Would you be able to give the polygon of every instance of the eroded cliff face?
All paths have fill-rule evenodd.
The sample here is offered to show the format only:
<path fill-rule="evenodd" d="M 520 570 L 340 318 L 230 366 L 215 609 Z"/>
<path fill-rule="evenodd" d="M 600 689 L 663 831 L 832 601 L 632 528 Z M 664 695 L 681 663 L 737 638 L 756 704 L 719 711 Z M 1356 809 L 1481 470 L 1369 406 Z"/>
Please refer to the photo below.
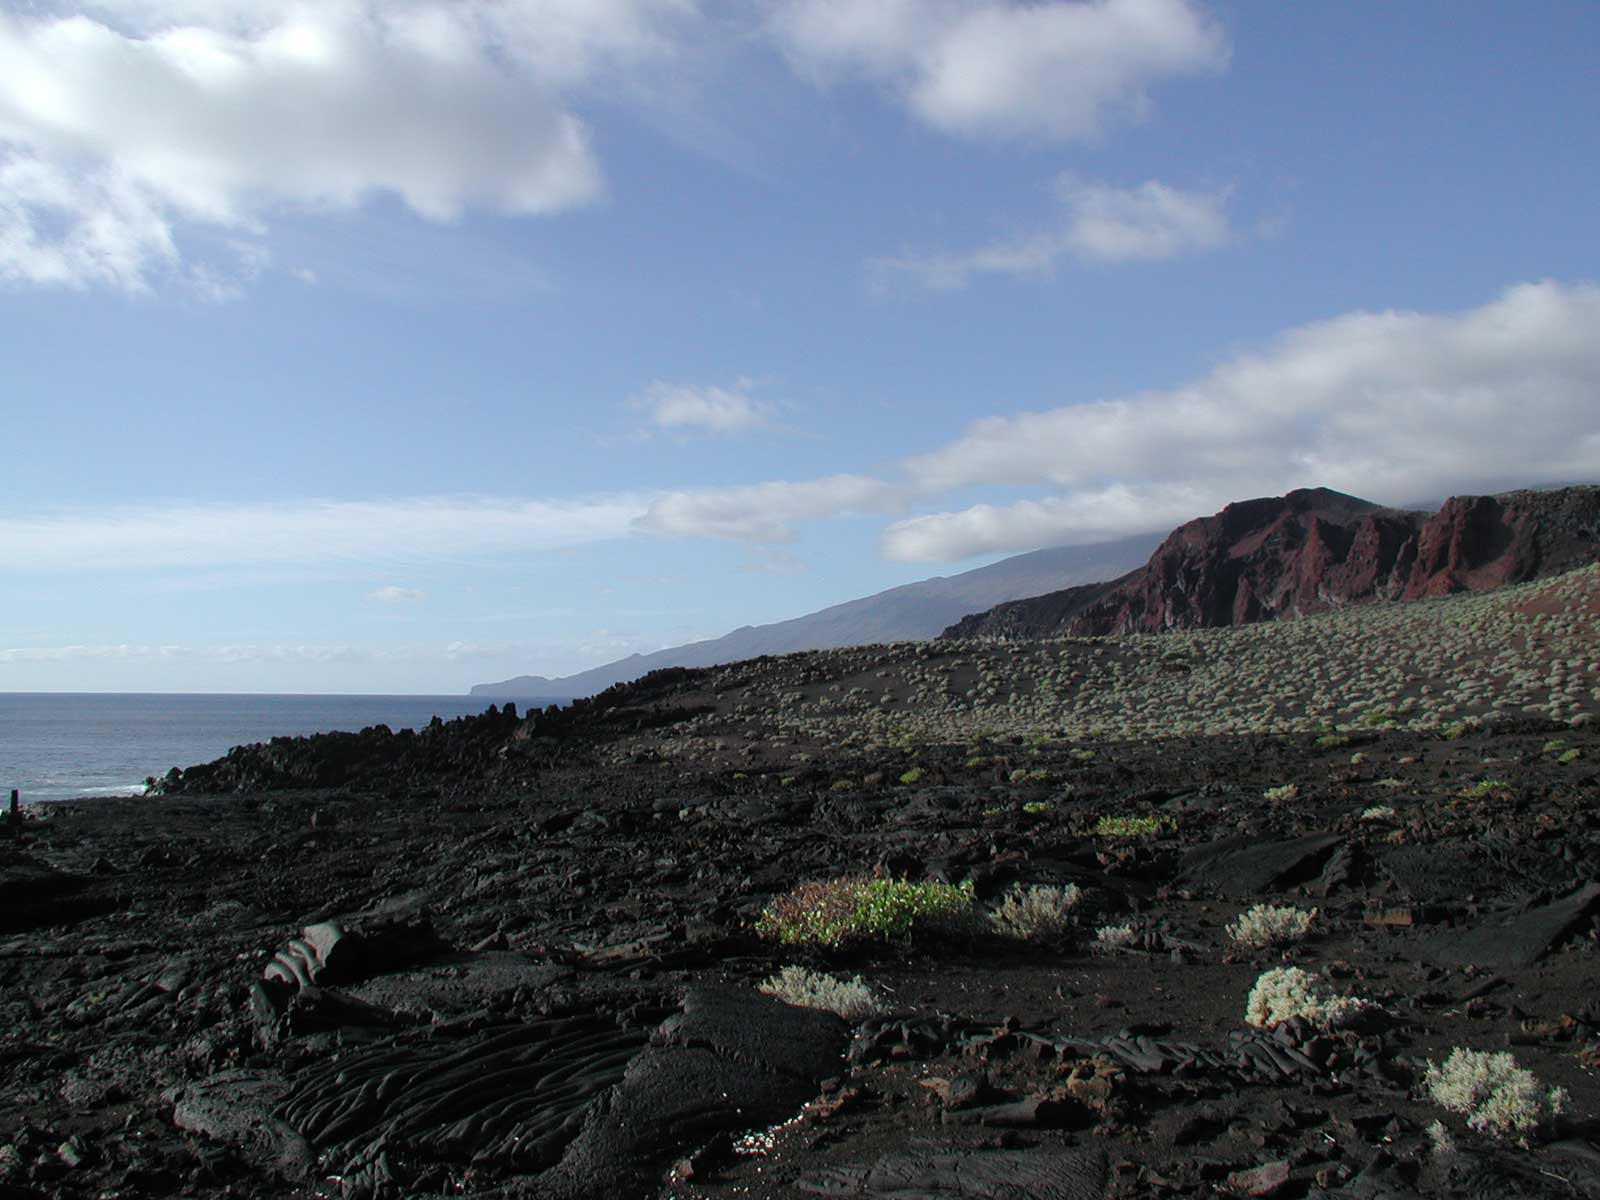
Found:
<path fill-rule="evenodd" d="M 945 637 L 995 636 L 1012 637 L 1083 636 L 1221 626 L 1291 618 L 1349 604 L 1381 599 L 1415 599 L 1494 587 L 1552 575 L 1600 558 L 1600 487 L 1585 486 L 1543 492 L 1529 491 L 1452 498 L 1436 513 L 1391 509 L 1325 489 L 1303 489 L 1285 495 L 1230 504 L 1217 514 L 1186 523 L 1171 534 L 1144 567 L 1119 580 L 1002 605 L 952 626 Z"/>

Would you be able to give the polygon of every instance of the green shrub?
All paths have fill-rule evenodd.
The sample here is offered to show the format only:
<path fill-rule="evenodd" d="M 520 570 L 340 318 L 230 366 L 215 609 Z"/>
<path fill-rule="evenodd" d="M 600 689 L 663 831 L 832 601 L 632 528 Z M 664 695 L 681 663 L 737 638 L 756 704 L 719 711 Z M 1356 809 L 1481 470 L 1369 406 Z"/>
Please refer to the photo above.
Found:
<path fill-rule="evenodd" d="M 1052 811 L 1055 807 L 1054 804 L 1048 801 L 1032 801 L 1025 803 L 1022 807 L 1024 813 L 1032 815 L 1038 815 Z"/>
<path fill-rule="evenodd" d="M 1466 787 L 1461 794 L 1466 799 L 1481 799 L 1494 793 L 1506 790 L 1509 786 L 1505 780 L 1494 778 L 1488 778 Z"/>
<path fill-rule="evenodd" d="M 1566 751 L 1559 756 L 1557 760 L 1560 765 L 1569 765 L 1583 757 L 1583 753 L 1581 749 L 1573 748 Z"/>
<path fill-rule="evenodd" d="M 923 769 L 919 767 L 913 767 L 899 776 L 899 782 L 904 785 L 914 785 L 918 783 L 925 777 L 925 773 Z"/>
<path fill-rule="evenodd" d="M 975 924 L 973 887 L 970 881 L 957 885 L 934 882 L 917 882 L 846 877 L 832 880 L 806 883 L 772 902 L 757 921 L 756 931 L 785 945 L 815 945 L 831 949 L 868 942 L 909 943 L 928 933 L 959 933 Z"/>
<path fill-rule="evenodd" d="M 1155 836 L 1174 827 L 1174 823 L 1165 818 L 1148 817 L 1102 816 L 1097 822 L 1094 833 L 1098 836 L 1134 838 Z"/>
<path fill-rule="evenodd" d="M 1456 740 L 1466 735 L 1470 730 L 1471 726 L 1467 723 L 1461 722 L 1444 727 L 1440 732 L 1441 738 L 1445 740 Z"/>
<path fill-rule="evenodd" d="M 1296 784 L 1291 783 L 1267 789 L 1263 794 L 1263 798 L 1270 802 L 1284 802 L 1291 801 L 1297 798 L 1300 790 Z"/>
<path fill-rule="evenodd" d="M 1319 737 L 1315 743 L 1317 747 L 1327 749 L 1338 748 L 1348 745 L 1351 739 L 1346 735 L 1331 733 Z"/>

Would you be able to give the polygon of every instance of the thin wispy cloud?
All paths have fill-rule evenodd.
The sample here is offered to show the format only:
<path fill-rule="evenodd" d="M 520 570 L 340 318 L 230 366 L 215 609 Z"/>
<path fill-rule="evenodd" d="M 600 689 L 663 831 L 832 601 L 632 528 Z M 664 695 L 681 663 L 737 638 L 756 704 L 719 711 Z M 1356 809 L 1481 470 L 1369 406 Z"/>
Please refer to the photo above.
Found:
<path fill-rule="evenodd" d="M 448 561 L 470 554 L 503 555 L 547 551 L 630 536 L 650 502 L 648 497 L 621 495 L 569 500 L 538 500 L 455 497 L 368 501 L 182 505 L 0 517 L 0 558 L 12 572 L 53 572 L 83 570 L 205 569 L 230 564 L 249 565 Z"/>
<path fill-rule="evenodd" d="M 1088 404 L 979 420 L 948 446 L 904 463 L 913 487 L 928 497 L 978 485 L 1049 486 L 1054 496 L 915 516 L 892 524 L 883 537 L 883 552 L 892 559 L 936 561 L 1159 529 L 1249 495 L 1277 494 L 1302 486 L 1329 486 L 1381 502 L 1404 503 L 1447 494 L 1600 477 L 1600 428 L 1593 419 L 1600 380 L 1600 287 L 1547 282 L 1518 285 L 1481 307 L 1458 313 L 1358 312 L 1288 330 L 1259 351 L 1240 354 L 1189 386 Z"/>
<path fill-rule="evenodd" d="M 760 544 L 783 544 L 795 540 L 795 524 L 849 514 L 889 512 L 903 506 L 905 496 L 900 488 L 878 479 L 857 475 L 836 475 L 807 481 L 779 482 L 670 494 L 655 500 L 635 524 L 640 531 L 661 535 L 721 538 Z"/>
<path fill-rule="evenodd" d="M 1151 262 L 1219 249 L 1233 239 L 1225 191 L 1188 191 L 1152 179 L 1128 189 L 1064 174 L 1055 185 L 1063 211 L 1059 225 L 964 252 L 878 258 L 868 265 L 875 283 L 883 287 L 898 278 L 910 278 L 934 290 L 949 290 L 965 286 L 974 275 L 1050 276 L 1063 260 L 1087 263 Z"/>
<path fill-rule="evenodd" d="M 369 593 L 369 598 L 387 604 L 407 604 L 423 602 L 428 596 L 424 590 L 393 585 L 388 585 Z"/>
<path fill-rule="evenodd" d="M 1094 138 L 1113 122 L 1141 119 L 1151 106 L 1150 88 L 1170 79 L 1218 72 L 1228 65 L 1228 42 L 1220 28 L 1190 0 L 870 0 L 782 0 L 775 7 L 770 28 L 794 69 L 822 84 L 841 78 L 863 78 L 877 84 L 922 123 L 943 133 L 970 138 L 1023 138 L 1067 142 Z"/>
<path fill-rule="evenodd" d="M 730 388 L 654 381 L 629 403 L 629 407 L 645 416 L 649 427 L 657 431 L 682 434 L 702 434 L 723 436 L 748 433 L 771 427 L 773 418 L 772 406 L 751 397 L 752 381 L 741 379 Z"/>

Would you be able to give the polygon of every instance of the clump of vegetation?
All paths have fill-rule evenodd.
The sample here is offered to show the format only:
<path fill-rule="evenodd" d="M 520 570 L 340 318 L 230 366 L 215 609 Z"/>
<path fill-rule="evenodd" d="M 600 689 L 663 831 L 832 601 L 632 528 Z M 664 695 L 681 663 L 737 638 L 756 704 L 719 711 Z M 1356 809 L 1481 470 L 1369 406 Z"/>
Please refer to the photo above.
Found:
<path fill-rule="evenodd" d="M 758 985 L 758 990 L 793 1006 L 820 1009 L 834 1013 L 847 1021 L 856 1022 L 885 1011 L 871 989 L 859 974 L 848 981 L 798 965 L 790 965 Z"/>
<path fill-rule="evenodd" d="M 1466 787 L 1461 794 L 1466 799 L 1480 799 L 1495 793 L 1506 790 L 1509 786 L 1505 780 L 1496 778 L 1488 778 Z"/>
<path fill-rule="evenodd" d="M 1440 730 L 1440 735 L 1443 740 L 1456 740 L 1466 735 L 1470 731 L 1471 725 L 1465 722 L 1458 722 L 1445 727 Z"/>
<path fill-rule="evenodd" d="M 1245 1021 L 1254 1027 L 1269 1028 L 1296 1017 L 1305 1019 L 1322 1027 L 1333 1029 L 1352 1024 L 1374 1008 L 1370 1002 L 1349 996 L 1333 995 L 1319 988 L 1316 975 L 1297 967 L 1270 969 L 1259 976 L 1247 998 Z"/>
<path fill-rule="evenodd" d="M 1138 934 L 1135 926 L 1129 924 L 1102 926 L 1096 930 L 1095 948 L 1103 952 L 1107 952 L 1117 949 L 1130 947 L 1136 942 Z"/>
<path fill-rule="evenodd" d="M 1023 812 L 1032 815 L 1038 815 L 1052 811 L 1055 807 L 1053 803 L 1048 801 L 1031 801 L 1023 804 Z"/>
<path fill-rule="evenodd" d="M 1583 757 L 1583 753 L 1581 749 L 1573 748 L 1562 753 L 1557 760 L 1560 765 L 1569 765 Z"/>
<path fill-rule="evenodd" d="M 772 902 L 757 921 L 756 931 L 785 945 L 813 945 L 832 949 L 869 942 L 908 943 L 928 934 L 964 932 L 975 924 L 973 889 L 970 880 L 960 884 L 846 877 L 832 880 L 806 883 Z"/>
<path fill-rule="evenodd" d="M 1560 1088 L 1545 1089 L 1531 1072 L 1519 1067 L 1510 1052 L 1486 1053 L 1456 1047 L 1442 1065 L 1429 1064 L 1422 1080 L 1432 1100 L 1448 1110 L 1466 1116 L 1469 1128 L 1497 1137 L 1516 1137 L 1524 1141 L 1563 1110 L 1567 1094 Z"/>
<path fill-rule="evenodd" d="M 1327 749 L 1337 748 L 1347 746 L 1351 739 L 1346 735 L 1331 733 L 1319 737 L 1316 742 L 1316 747 Z"/>
<path fill-rule="evenodd" d="M 1541 753 L 1549 754 L 1564 751 L 1568 744 L 1565 739 L 1559 738 L 1554 738 L 1547 741 L 1541 749 Z"/>
<path fill-rule="evenodd" d="M 1072 883 L 1064 886 L 1038 885 L 1013 889 L 991 915 L 991 921 L 1003 936 L 1023 941 L 1048 941 L 1063 935 L 1072 923 L 1072 911 L 1082 898 L 1081 889 Z"/>
<path fill-rule="evenodd" d="M 1274 803 L 1291 801 L 1297 798 L 1299 794 L 1299 788 L 1294 782 L 1268 789 L 1263 794 L 1263 798 Z"/>
<path fill-rule="evenodd" d="M 1386 821 L 1394 819 L 1397 811 L 1390 805 L 1376 805 L 1367 808 L 1359 815 L 1359 820 L 1364 822 L 1379 821 Z"/>
<path fill-rule="evenodd" d="M 1293 907 L 1258 904 L 1240 915 L 1235 922 L 1226 928 L 1227 935 L 1242 948 L 1261 948 L 1292 943 L 1305 937 L 1319 910 L 1304 911 Z"/>
<path fill-rule="evenodd" d="M 899 782 L 904 785 L 914 785 L 920 782 L 924 778 L 925 774 L 923 769 L 919 767 L 914 767 L 899 775 Z"/>
<path fill-rule="evenodd" d="M 1166 818 L 1117 816 L 1102 816 L 1097 822 L 1093 833 L 1098 836 L 1132 838 L 1138 838 L 1155 836 L 1173 827 L 1173 823 Z"/>

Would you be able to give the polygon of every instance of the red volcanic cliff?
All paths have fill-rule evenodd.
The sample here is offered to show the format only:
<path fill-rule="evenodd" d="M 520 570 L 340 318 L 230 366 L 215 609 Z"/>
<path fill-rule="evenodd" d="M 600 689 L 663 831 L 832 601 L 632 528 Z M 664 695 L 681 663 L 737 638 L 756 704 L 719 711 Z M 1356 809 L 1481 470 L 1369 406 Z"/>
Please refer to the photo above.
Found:
<path fill-rule="evenodd" d="M 1163 631 L 1167 629 L 1222 626 L 1295 617 L 1349 604 L 1382 599 L 1413 599 L 1490 588 L 1554 574 L 1600 559 L 1600 486 L 1453 498 L 1435 514 L 1386 508 L 1327 489 L 1302 489 L 1283 496 L 1239 502 L 1175 529 L 1143 567 L 1115 581 L 1001 605 L 950 627 L 943 636 L 1041 637 Z"/>

